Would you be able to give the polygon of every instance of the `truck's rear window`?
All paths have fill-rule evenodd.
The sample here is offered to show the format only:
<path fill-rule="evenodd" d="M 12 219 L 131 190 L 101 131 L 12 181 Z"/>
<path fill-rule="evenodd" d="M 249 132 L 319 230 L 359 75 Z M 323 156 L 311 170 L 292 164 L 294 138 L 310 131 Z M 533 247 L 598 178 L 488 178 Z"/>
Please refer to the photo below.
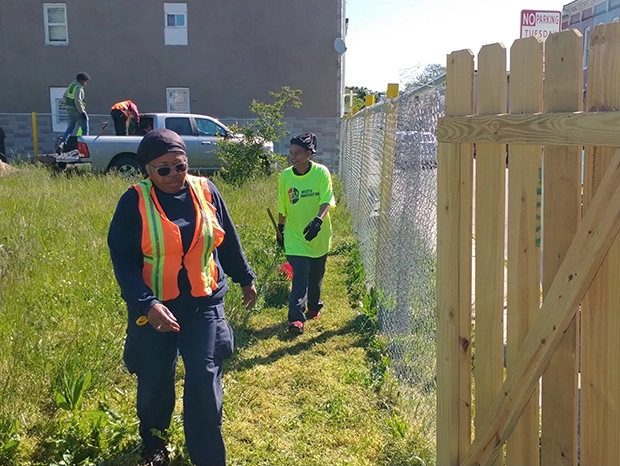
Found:
<path fill-rule="evenodd" d="M 191 124 L 190 119 L 186 117 L 168 117 L 165 121 L 165 128 L 170 129 L 180 135 L 193 135 L 193 132 Z"/>

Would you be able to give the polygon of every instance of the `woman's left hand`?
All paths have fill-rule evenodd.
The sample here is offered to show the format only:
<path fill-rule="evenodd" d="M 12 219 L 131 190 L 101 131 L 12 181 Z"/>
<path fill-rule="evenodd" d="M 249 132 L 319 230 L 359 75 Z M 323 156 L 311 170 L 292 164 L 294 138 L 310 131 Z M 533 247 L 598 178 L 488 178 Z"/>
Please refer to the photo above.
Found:
<path fill-rule="evenodd" d="M 243 303 L 247 310 L 253 308 L 256 303 L 257 296 L 257 292 L 254 284 L 253 284 L 242 287 L 243 299 Z"/>

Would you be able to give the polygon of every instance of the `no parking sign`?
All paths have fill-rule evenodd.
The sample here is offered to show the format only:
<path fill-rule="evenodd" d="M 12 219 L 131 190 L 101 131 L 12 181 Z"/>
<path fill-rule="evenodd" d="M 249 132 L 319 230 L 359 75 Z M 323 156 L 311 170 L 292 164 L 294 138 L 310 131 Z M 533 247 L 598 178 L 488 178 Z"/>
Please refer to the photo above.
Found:
<path fill-rule="evenodd" d="M 538 37 L 544 41 L 552 33 L 560 31 L 561 23 L 561 11 L 549 11 L 521 10 L 521 30 L 520 37 L 523 38 L 534 36 Z"/>

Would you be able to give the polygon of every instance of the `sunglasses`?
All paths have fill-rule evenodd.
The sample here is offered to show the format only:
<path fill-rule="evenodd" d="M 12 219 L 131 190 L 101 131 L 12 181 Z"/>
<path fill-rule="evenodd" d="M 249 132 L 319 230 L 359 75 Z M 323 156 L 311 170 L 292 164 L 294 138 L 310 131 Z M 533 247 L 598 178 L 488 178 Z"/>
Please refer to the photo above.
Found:
<path fill-rule="evenodd" d="M 168 176 L 171 172 L 174 167 L 175 172 L 185 172 L 188 168 L 187 162 L 181 162 L 172 166 L 172 167 L 168 166 L 154 167 L 156 166 L 151 165 L 157 172 L 159 176 L 163 177 Z"/>

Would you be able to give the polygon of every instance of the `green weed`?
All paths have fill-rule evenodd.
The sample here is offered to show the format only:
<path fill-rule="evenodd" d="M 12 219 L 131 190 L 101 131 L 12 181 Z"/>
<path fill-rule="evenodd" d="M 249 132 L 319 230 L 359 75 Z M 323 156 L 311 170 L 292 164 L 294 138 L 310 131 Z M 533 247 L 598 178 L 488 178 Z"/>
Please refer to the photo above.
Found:
<path fill-rule="evenodd" d="M 9 463 L 16 453 L 20 443 L 20 423 L 16 420 L 11 421 L 4 419 L 0 419 L 0 461 Z"/>

